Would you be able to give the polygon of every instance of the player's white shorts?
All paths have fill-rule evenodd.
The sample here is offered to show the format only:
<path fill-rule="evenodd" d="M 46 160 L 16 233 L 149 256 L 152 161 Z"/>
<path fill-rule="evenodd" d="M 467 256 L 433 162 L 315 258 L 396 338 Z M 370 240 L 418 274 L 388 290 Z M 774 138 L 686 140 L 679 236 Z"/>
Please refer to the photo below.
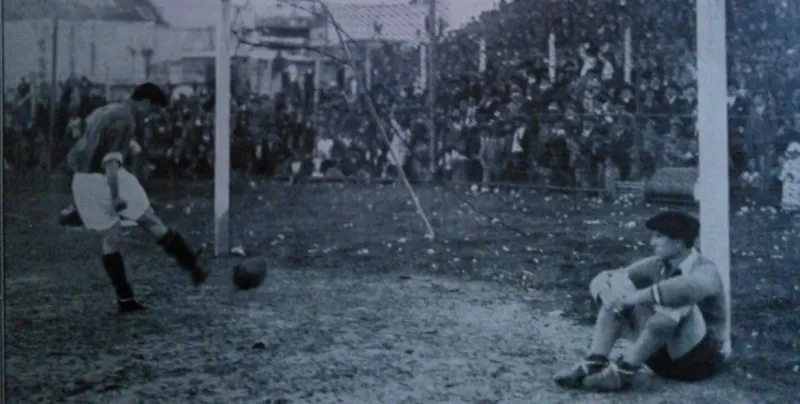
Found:
<path fill-rule="evenodd" d="M 110 189 L 106 175 L 99 173 L 75 173 L 72 183 L 72 192 L 76 208 L 85 226 L 90 230 L 103 231 L 109 229 L 124 219 L 136 221 L 145 213 L 150 206 L 149 197 L 135 176 L 122 167 L 118 174 L 119 198 L 127 203 L 126 209 L 120 212 L 116 212 L 113 206 Z"/>

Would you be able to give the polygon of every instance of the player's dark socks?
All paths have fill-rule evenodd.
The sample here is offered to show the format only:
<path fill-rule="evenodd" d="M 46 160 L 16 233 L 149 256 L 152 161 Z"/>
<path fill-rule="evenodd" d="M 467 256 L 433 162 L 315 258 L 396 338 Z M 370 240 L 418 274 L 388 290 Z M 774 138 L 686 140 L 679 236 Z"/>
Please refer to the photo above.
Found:
<path fill-rule="evenodd" d="M 602 369 L 604 367 L 608 365 L 609 360 L 606 356 L 598 354 L 590 354 L 585 358 L 585 362 L 590 365 L 589 366 Z"/>
<path fill-rule="evenodd" d="M 179 233 L 173 230 L 169 230 L 167 234 L 158 242 L 165 250 L 169 254 L 174 257 L 181 268 L 190 272 L 192 277 L 192 282 L 196 285 L 203 284 L 210 274 L 208 269 L 199 262 L 199 258 L 203 251 L 202 247 L 196 251 L 192 251 L 183 238 Z"/>
<path fill-rule="evenodd" d="M 173 230 L 169 230 L 166 235 L 159 240 L 157 244 L 161 245 L 168 254 L 175 258 L 178 264 L 182 269 L 189 270 L 194 269 L 197 263 L 196 255 L 189 247 L 180 233 Z"/>
<path fill-rule="evenodd" d="M 143 305 L 131 297 L 130 299 L 122 299 L 118 300 L 118 312 L 123 314 L 128 313 L 147 310 L 147 307 Z"/>
<path fill-rule="evenodd" d="M 116 291 L 117 298 L 121 300 L 129 299 L 133 299 L 134 295 L 132 288 L 128 281 L 126 276 L 124 263 L 122 255 L 118 252 L 110 254 L 106 254 L 102 256 L 103 265 L 110 280 Z"/>

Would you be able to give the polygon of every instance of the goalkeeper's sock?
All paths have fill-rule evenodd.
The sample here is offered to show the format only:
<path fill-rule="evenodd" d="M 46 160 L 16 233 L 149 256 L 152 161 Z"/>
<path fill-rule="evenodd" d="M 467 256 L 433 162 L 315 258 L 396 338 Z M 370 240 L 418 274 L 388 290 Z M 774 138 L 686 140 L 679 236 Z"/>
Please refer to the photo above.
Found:
<path fill-rule="evenodd" d="M 601 370 L 609 364 L 609 360 L 606 356 L 598 354 L 590 354 L 584 359 L 584 363 L 585 363 L 590 373 Z"/>
<path fill-rule="evenodd" d="M 132 288 L 127 279 L 125 269 L 123 257 L 119 252 L 102 255 L 102 260 L 104 268 L 115 290 L 117 297 L 120 301 L 129 300 L 134 298 L 134 294 Z"/>
<path fill-rule="evenodd" d="M 185 270 L 191 270 L 195 269 L 197 262 L 196 254 L 190 249 L 181 234 L 174 230 L 170 229 L 158 242 L 159 245 L 163 247 L 166 252 L 173 257 L 181 268 Z"/>

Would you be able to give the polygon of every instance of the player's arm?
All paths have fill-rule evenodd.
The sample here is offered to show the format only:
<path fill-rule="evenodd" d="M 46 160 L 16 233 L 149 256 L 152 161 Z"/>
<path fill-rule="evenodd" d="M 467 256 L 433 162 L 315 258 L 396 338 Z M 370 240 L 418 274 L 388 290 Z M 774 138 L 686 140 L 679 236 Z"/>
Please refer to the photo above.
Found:
<path fill-rule="evenodd" d="M 658 272 L 658 258 L 652 257 L 640 260 L 626 267 L 617 269 L 604 271 L 597 275 L 590 283 L 590 293 L 597 303 L 602 303 L 602 296 L 612 289 L 616 289 L 620 287 L 629 288 L 620 283 L 629 284 L 631 289 L 644 289 L 653 284 L 654 274 Z"/>
<path fill-rule="evenodd" d="M 104 160 L 103 167 L 106 178 L 111 192 L 111 196 L 113 201 L 119 201 L 119 197 L 118 174 L 121 167 L 121 156 L 118 160 L 115 156 L 111 156 L 111 152 Z"/>
<path fill-rule="evenodd" d="M 629 279 L 633 282 L 637 289 L 643 289 L 652 285 L 660 269 L 659 264 L 659 257 L 649 257 L 635 262 L 629 266 L 622 269 L 627 274 Z"/>
<path fill-rule="evenodd" d="M 134 138 L 134 122 L 126 120 L 118 120 L 107 129 L 105 138 L 108 142 L 108 147 L 102 161 L 103 170 L 108 182 L 112 198 L 115 204 L 120 201 L 119 196 L 118 174 L 122 166 L 124 153 L 127 147 L 130 147 L 130 143 Z"/>
<path fill-rule="evenodd" d="M 669 308 L 680 308 L 693 306 L 702 300 L 722 290 L 722 284 L 717 268 L 709 263 L 696 268 L 691 273 L 678 276 L 656 283 L 644 290 L 640 290 L 630 297 L 628 303 L 632 305 L 650 303 Z"/>
<path fill-rule="evenodd" d="M 697 304 L 700 301 L 719 292 L 723 287 L 720 275 L 716 267 L 712 264 L 703 264 L 690 273 L 662 281 L 652 286 L 652 291 L 653 299 L 657 301 L 656 303 L 667 307 L 677 307 Z"/>

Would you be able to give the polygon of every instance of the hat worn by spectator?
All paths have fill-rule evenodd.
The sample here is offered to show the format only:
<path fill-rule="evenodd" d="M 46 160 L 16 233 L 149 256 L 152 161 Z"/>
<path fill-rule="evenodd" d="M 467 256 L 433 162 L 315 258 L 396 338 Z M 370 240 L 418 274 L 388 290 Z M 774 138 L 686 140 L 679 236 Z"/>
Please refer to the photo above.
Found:
<path fill-rule="evenodd" d="M 699 221 L 695 217 L 682 212 L 671 211 L 660 213 L 652 217 L 646 221 L 645 226 L 648 229 L 673 239 L 682 240 L 687 247 L 692 246 L 699 235 L 700 225 Z"/>

